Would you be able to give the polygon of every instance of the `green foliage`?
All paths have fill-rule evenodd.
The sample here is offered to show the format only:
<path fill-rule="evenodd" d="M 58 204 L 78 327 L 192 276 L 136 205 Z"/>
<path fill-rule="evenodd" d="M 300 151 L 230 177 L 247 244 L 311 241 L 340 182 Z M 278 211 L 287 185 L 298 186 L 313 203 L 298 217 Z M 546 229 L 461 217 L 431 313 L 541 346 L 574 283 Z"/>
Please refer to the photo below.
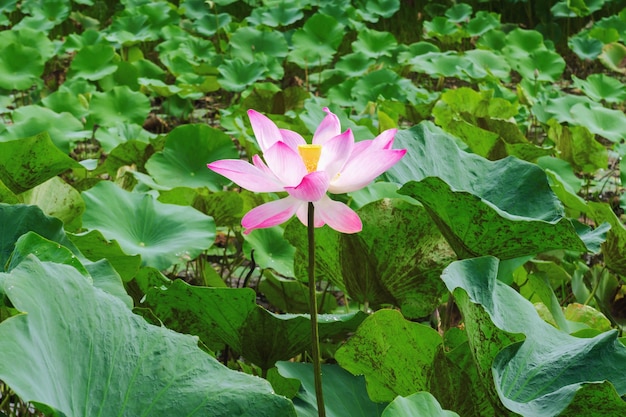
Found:
<path fill-rule="evenodd" d="M 306 274 L 308 240 L 299 221 L 242 235 L 240 220 L 250 209 L 284 195 L 247 193 L 205 167 L 219 159 L 249 158 L 258 152 L 246 113 L 251 107 L 310 140 L 329 106 L 358 141 L 368 140 L 387 129 L 398 128 L 393 147 L 408 150 L 402 160 L 365 189 L 333 197 L 358 211 L 364 231 L 346 236 L 325 227 L 316 230 L 318 294 L 324 358 L 324 380 L 328 415 L 399 416 L 624 415 L 624 347 L 615 337 L 625 324 L 626 228 L 623 224 L 626 139 L 625 97 L 626 13 L 617 2 L 604 0 L 427 2 L 389 0 L 313 1 L 191 0 L 175 1 L 8 0 L 0 5 L 0 266 L 0 387 L 0 415 L 16 415 L 18 396 L 49 415 L 317 415 L 311 370 L 307 364 L 310 335 Z M 273 385 L 249 376 L 242 373 L 260 374 Z"/>
<path fill-rule="evenodd" d="M 97 414 L 139 415 L 147 411 L 154 415 L 193 415 L 199 410 L 208 415 L 256 415 L 260 413 L 295 415 L 291 404 L 283 398 L 271 393 L 269 385 L 261 380 L 228 370 L 198 348 L 194 337 L 178 334 L 162 327 L 152 326 L 134 314 L 116 298 L 95 287 L 73 267 L 39 261 L 35 258 L 28 258 L 1 280 L 0 289 L 22 313 L 0 323 L 1 364 L 0 375 L 23 399 L 39 404 L 41 409 L 56 415 Z M 36 370 L 37 383 L 33 383 L 34 374 L 25 370 Z M 237 385 L 241 391 L 230 390 Z"/>

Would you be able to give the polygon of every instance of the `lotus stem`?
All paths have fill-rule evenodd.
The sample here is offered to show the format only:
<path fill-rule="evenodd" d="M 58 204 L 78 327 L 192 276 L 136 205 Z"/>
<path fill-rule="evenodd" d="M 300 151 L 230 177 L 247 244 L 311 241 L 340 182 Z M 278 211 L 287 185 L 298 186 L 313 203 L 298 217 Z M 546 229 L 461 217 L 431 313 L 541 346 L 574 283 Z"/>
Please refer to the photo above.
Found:
<path fill-rule="evenodd" d="M 308 260 L 309 296 L 312 344 L 312 354 L 315 390 L 319 417 L 325 417 L 325 410 L 322 387 L 322 379 L 320 345 L 318 323 L 317 317 L 318 313 L 316 290 L 315 265 L 315 241 L 314 206 L 312 202 L 308 202 L 308 219 L 307 223 L 308 237 Z"/>

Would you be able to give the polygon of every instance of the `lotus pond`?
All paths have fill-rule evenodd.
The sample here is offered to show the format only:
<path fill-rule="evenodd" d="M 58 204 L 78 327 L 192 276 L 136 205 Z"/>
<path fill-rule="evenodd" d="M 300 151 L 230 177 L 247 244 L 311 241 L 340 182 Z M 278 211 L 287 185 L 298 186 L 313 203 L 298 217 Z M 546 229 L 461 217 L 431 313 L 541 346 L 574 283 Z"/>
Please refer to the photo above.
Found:
<path fill-rule="evenodd" d="M 317 305 L 326 416 L 357 416 L 626 416 L 626 348 L 622 334 L 626 319 L 626 229 L 624 225 L 626 166 L 626 2 L 622 0 L 476 0 L 463 2 L 420 0 L 156 0 L 3 0 L 0 4 L 0 416 L 317 416 L 309 308 Z M 376 148 L 386 156 L 406 150 L 392 165 L 372 160 L 372 182 L 356 187 L 342 186 L 349 162 L 323 187 L 323 203 L 342 210 L 315 225 L 315 257 L 309 255 L 308 234 L 301 211 L 244 229 L 242 219 L 261 205 L 293 198 L 297 184 L 255 192 L 254 180 L 239 186 L 213 170 L 226 160 L 254 161 L 253 169 L 265 172 L 273 157 L 264 140 L 275 124 L 286 143 L 296 136 L 325 142 L 331 113 L 333 125 L 355 140 L 354 149 Z M 316 303 L 309 302 L 309 257 L 316 270 Z M 342 226 L 347 215 L 359 218 L 362 228 Z"/>

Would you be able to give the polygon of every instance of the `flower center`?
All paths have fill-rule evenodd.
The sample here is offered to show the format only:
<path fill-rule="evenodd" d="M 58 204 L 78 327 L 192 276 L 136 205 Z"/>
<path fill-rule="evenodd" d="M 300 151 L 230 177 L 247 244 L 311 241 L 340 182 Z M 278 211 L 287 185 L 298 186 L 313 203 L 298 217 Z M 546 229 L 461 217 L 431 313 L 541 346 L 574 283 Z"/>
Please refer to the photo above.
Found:
<path fill-rule="evenodd" d="M 298 150 L 308 172 L 309 173 L 313 172 L 317 170 L 317 166 L 321 155 L 322 145 L 308 144 L 304 145 L 298 145 Z"/>

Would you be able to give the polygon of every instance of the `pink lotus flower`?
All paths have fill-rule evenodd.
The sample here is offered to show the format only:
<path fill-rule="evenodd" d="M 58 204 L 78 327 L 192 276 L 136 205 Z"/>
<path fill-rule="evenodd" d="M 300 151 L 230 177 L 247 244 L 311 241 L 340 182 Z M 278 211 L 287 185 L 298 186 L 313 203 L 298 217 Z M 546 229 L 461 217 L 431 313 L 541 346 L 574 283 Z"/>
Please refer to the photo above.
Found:
<path fill-rule="evenodd" d="M 350 128 L 341 134 L 339 118 L 327 108 L 323 108 L 327 114 L 314 133 L 312 144 L 307 144 L 300 134 L 293 131 L 279 128 L 267 117 L 253 110 L 248 111 L 253 130 L 263 154 L 263 159 L 255 154 L 251 164 L 242 160 L 221 160 L 208 164 L 208 168 L 226 177 L 241 187 L 254 192 L 277 192 L 286 191 L 289 195 L 282 199 L 266 203 L 251 210 L 241 219 L 245 234 L 255 229 L 271 227 L 285 222 L 295 214 L 303 224 L 307 224 L 307 202 L 314 203 L 314 224 L 316 228 L 328 224 L 331 228 L 344 233 L 355 233 L 361 231 L 362 223 L 357 214 L 345 204 L 328 198 L 327 192 L 337 194 L 355 191 L 365 186 L 403 157 L 407 150 L 391 150 L 396 129 L 386 130 L 374 139 L 355 142 Z"/>

